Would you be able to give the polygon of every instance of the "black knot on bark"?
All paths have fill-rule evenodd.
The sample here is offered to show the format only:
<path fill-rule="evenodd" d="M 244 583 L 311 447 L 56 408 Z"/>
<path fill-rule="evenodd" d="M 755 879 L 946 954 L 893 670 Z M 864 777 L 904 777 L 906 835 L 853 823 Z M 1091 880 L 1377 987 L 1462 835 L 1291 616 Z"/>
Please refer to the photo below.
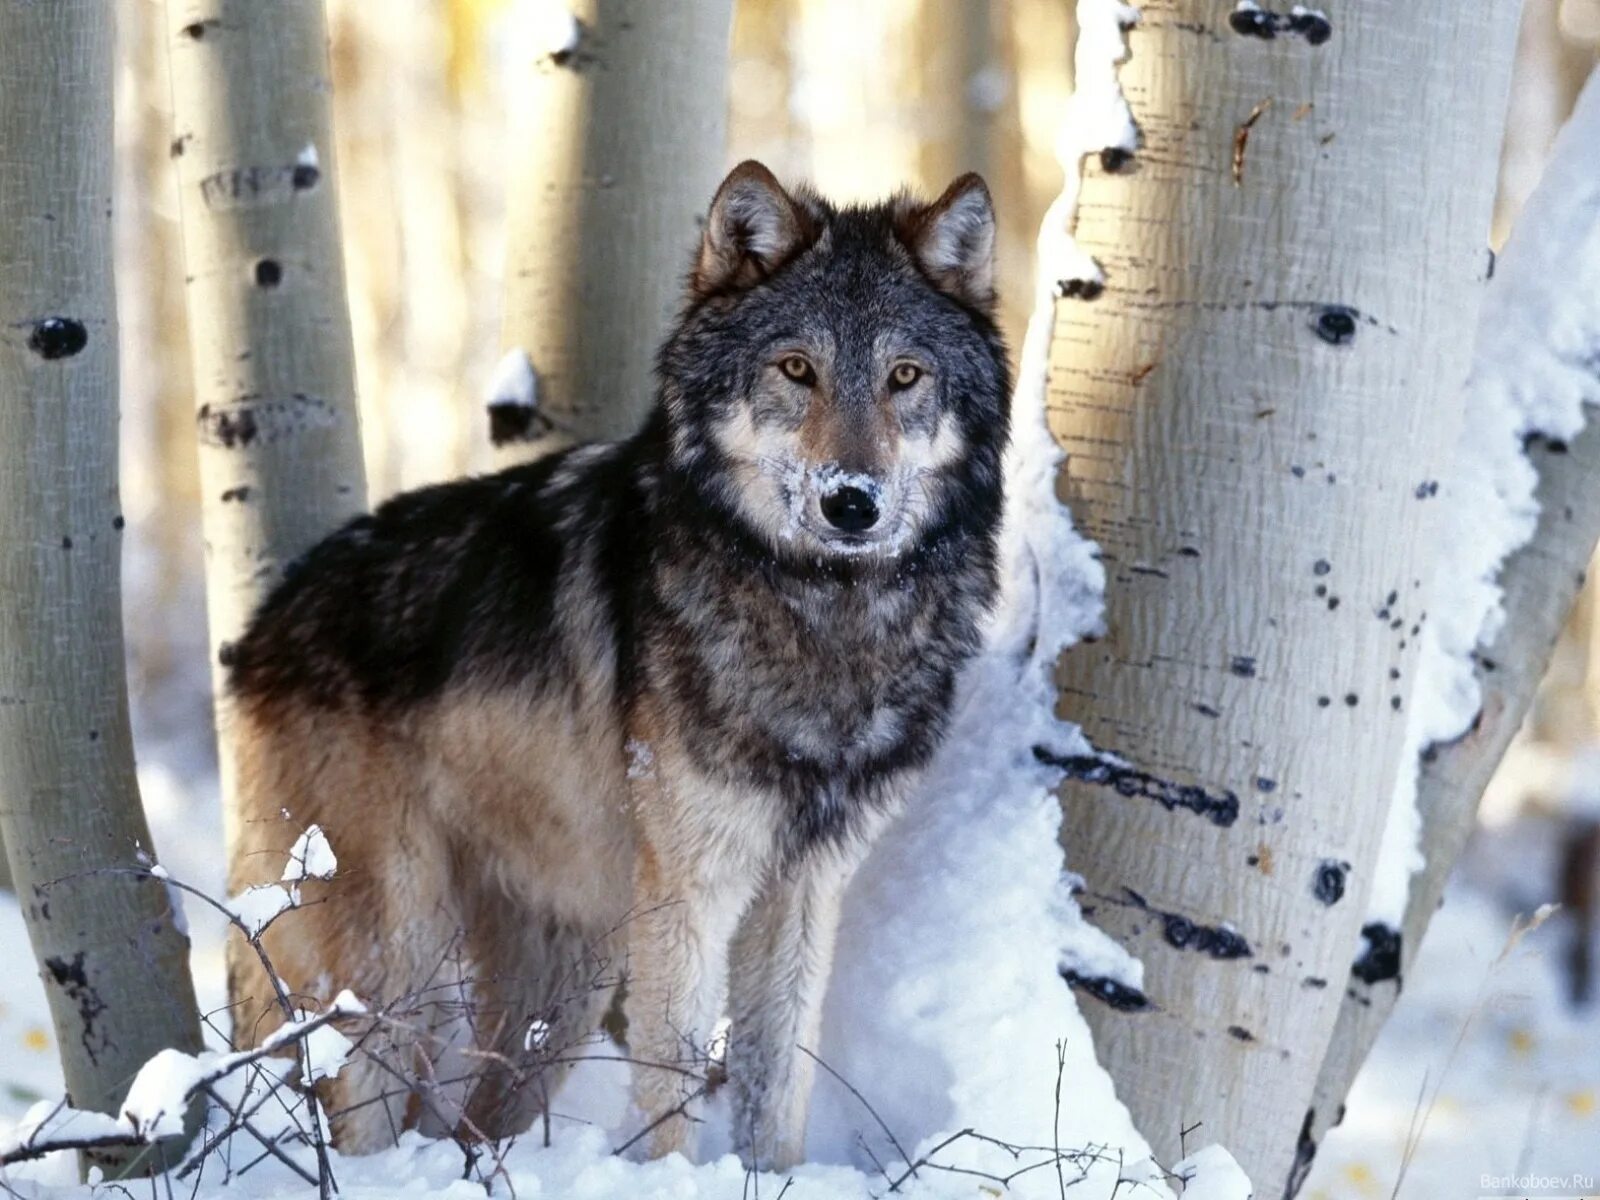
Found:
<path fill-rule="evenodd" d="M 55 360 L 75 356 L 86 347 L 88 340 L 88 331 L 81 321 L 69 317 L 51 316 L 42 319 L 35 324 L 28 339 L 28 347 L 40 357 L 47 360 Z"/>
<path fill-rule="evenodd" d="M 1325 860 L 1316 867 L 1312 889 L 1314 897 L 1324 905 L 1331 906 L 1337 903 L 1345 894 L 1347 874 L 1351 864 L 1341 861 Z"/>
<path fill-rule="evenodd" d="M 1322 340 L 1332 345 L 1340 345 L 1347 344 L 1355 338 L 1357 330 L 1357 315 L 1355 310 L 1342 306 L 1328 306 L 1318 314 L 1313 324 L 1313 329 Z"/>
<path fill-rule="evenodd" d="M 1121 147 L 1106 147 L 1100 151 L 1100 161 L 1103 169 L 1109 173 L 1116 173 L 1126 168 L 1133 158 L 1133 153 Z"/>
<path fill-rule="evenodd" d="M 1100 280 L 1072 278 L 1057 281 L 1056 293 L 1059 298 L 1074 298 L 1089 301 L 1097 298 L 1104 292 L 1104 285 Z"/>
<path fill-rule="evenodd" d="M 1400 930 L 1381 922 L 1369 922 L 1360 930 L 1366 946 L 1352 968 L 1352 974 L 1369 985 L 1400 977 L 1402 938 Z"/>

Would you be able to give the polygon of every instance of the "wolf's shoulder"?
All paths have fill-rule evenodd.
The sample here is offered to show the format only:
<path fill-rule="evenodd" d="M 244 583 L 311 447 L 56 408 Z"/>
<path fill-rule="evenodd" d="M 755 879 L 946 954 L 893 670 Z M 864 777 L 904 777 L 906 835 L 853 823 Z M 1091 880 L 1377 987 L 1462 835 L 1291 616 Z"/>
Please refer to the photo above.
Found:
<path fill-rule="evenodd" d="M 231 692 L 239 698 L 335 705 L 355 700 L 372 707 L 424 701 L 463 673 L 498 675 L 532 670 L 556 653 L 552 617 L 562 573 L 574 560 L 574 547 L 615 522 L 613 512 L 631 485 L 628 456 L 623 446 L 584 446 L 497 473 L 404 492 L 333 532 L 288 567 L 237 643 L 224 650 Z"/>

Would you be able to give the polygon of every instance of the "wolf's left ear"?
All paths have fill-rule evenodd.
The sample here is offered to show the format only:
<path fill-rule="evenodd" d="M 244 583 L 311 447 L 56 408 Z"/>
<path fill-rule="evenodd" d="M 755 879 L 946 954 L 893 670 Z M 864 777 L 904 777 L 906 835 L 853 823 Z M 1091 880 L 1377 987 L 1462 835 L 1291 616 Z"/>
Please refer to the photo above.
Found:
<path fill-rule="evenodd" d="M 763 164 L 749 159 L 733 169 L 717 191 L 709 211 L 702 245 L 690 280 L 691 290 L 700 296 L 754 285 L 791 258 L 813 235 L 811 218 Z"/>
<path fill-rule="evenodd" d="M 989 190 L 980 176 L 970 172 L 954 181 L 938 200 L 929 205 L 910 205 L 899 214 L 896 224 L 898 236 L 912 252 L 920 266 L 941 290 L 983 311 L 991 311 L 994 301 L 994 253 L 996 221 Z"/>

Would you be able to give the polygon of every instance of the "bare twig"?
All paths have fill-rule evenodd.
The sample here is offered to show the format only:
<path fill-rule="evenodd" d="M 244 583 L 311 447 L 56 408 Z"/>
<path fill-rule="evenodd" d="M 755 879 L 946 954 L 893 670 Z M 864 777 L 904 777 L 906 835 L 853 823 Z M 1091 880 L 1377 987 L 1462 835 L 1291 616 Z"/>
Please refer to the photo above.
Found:
<path fill-rule="evenodd" d="M 620 1145 L 613 1148 L 613 1154 L 621 1155 L 656 1129 L 673 1118 L 682 1115 L 686 1116 L 688 1107 L 706 1094 L 709 1089 L 709 1084 L 703 1084 L 691 1093 L 687 1094 L 679 1104 L 664 1112 Z"/>
<path fill-rule="evenodd" d="M 860 1091 L 824 1060 L 804 1046 L 796 1046 L 800 1051 L 812 1060 L 843 1086 L 862 1106 L 878 1125 L 894 1148 L 903 1163 L 911 1164 L 911 1159 L 899 1140 L 881 1116 Z M 916 1171 L 915 1164 L 908 1167 L 908 1175 L 914 1178 Z M 896 1191 L 900 1183 L 892 1183 L 889 1191 Z"/>

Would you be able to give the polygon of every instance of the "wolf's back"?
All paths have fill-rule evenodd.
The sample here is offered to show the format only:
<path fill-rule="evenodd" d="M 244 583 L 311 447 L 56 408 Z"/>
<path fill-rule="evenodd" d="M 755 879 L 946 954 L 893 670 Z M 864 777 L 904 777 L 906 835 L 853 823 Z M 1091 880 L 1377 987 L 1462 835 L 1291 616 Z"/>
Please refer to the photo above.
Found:
<path fill-rule="evenodd" d="M 224 650 L 234 704 L 263 711 L 286 705 L 327 709 L 352 708 L 393 717 L 457 684 L 503 687 L 559 678 L 571 669 L 573 655 L 591 655 L 601 647 L 565 645 L 558 607 L 581 590 L 609 621 L 623 598 L 606 594 L 610 581 L 592 573 L 594 547 L 608 540 L 625 479 L 615 478 L 625 456 L 615 447 L 583 447 L 492 475 L 447 483 L 401 495 L 334 532 L 292 565 L 238 642 Z"/>

